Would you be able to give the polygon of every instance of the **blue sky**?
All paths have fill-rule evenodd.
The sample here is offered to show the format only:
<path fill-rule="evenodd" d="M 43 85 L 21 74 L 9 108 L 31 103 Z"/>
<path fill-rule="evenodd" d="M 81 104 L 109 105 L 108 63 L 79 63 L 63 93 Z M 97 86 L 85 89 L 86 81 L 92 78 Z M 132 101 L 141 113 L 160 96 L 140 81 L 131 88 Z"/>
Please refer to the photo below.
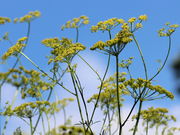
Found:
<path fill-rule="evenodd" d="M 78 17 L 82 15 L 87 15 L 90 19 L 90 25 L 80 28 L 80 36 L 79 41 L 88 47 L 89 47 L 99 40 L 107 40 L 108 36 L 107 33 L 90 33 L 90 26 L 94 25 L 98 22 L 114 17 L 126 19 L 126 20 L 131 17 L 138 17 L 139 15 L 146 14 L 148 15 L 148 21 L 144 23 L 144 28 L 136 33 L 138 39 L 144 53 L 145 59 L 147 62 L 149 74 L 150 77 L 155 73 L 159 66 L 156 60 L 159 59 L 164 60 L 167 51 L 168 43 L 167 39 L 158 37 L 157 30 L 161 28 L 166 22 L 172 22 L 170 23 L 180 24 L 180 7 L 179 9 L 180 1 L 178 0 L 148 0 L 150 1 L 142 0 L 131 0 L 127 1 L 115 0 L 71 0 L 67 1 L 63 0 L 31 0 L 27 1 L 21 0 L 1 0 L 0 16 L 6 16 L 12 18 L 24 16 L 26 14 L 30 11 L 38 10 L 42 13 L 41 17 L 33 21 L 31 27 L 31 32 L 29 44 L 26 50 L 26 54 L 32 58 L 36 62 L 44 69 L 48 72 L 47 60 L 44 56 L 48 54 L 49 50 L 40 44 L 42 39 L 54 37 L 68 37 L 75 40 L 75 30 L 69 30 L 61 31 L 60 28 L 65 22 L 75 17 Z M 180 42 L 179 38 L 180 34 L 180 30 L 177 30 L 173 36 L 173 42 L 171 53 L 167 65 L 161 73 L 156 79 L 157 83 L 174 92 L 174 82 L 170 66 L 174 58 L 180 51 Z M 141 60 L 139 60 L 139 54 L 133 42 L 125 48 L 120 56 L 120 60 L 126 58 L 133 56 L 135 57 L 135 61 L 132 67 L 132 71 L 136 77 L 143 77 Z M 0 37 L 6 32 L 9 32 L 11 40 L 15 42 L 19 38 L 26 35 L 27 25 L 23 23 L 24 24 L 9 24 L 0 26 Z M 81 53 L 95 68 L 99 69 L 99 72 L 103 72 L 103 68 L 106 63 L 106 58 L 98 53 L 86 51 Z M 176 106 L 180 105 L 180 97 L 176 97 L 174 101 L 167 100 L 167 99 L 156 102 L 147 103 L 147 105 L 152 105 L 164 107 L 176 105 Z M 0 42 L 0 54 L 2 55 L 5 50 L 9 47 L 7 43 Z M 4 71 L 10 66 L 13 60 L 13 59 L 8 63 L 0 66 L 0 70 Z M 28 68 L 32 68 L 31 64 L 25 60 L 23 61 Z M 113 64 L 110 69 L 109 74 L 114 72 Z M 83 83 L 89 88 L 91 85 Z"/>

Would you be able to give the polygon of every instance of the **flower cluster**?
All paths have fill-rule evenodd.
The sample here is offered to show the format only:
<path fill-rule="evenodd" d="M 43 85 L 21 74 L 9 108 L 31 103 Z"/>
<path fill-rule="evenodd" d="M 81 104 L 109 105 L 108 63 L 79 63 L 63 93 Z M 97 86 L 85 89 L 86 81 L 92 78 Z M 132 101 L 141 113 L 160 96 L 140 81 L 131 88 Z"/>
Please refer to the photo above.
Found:
<path fill-rule="evenodd" d="M 141 15 L 137 18 L 133 17 L 128 20 L 128 23 L 132 33 L 133 32 L 134 32 L 140 28 L 142 28 L 143 27 L 142 22 L 147 20 L 148 16 L 147 18 L 147 15 Z"/>
<path fill-rule="evenodd" d="M 153 100 L 154 97 L 156 97 L 156 98 L 162 95 L 164 95 L 169 98 L 172 99 L 174 98 L 174 95 L 170 92 L 164 88 L 158 85 L 152 85 L 150 81 L 140 78 L 136 79 L 132 78 L 132 79 L 127 80 L 122 83 L 128 88 L 129 86 L 133 91 L 132 90 L 131 95 L 135 98 L 137 97 L 138 93 L 136 90 L 140 90 L 140 91 L 144 89 L 144 88 L 148 89 L 146 93 L 145 95 L 144 93 L 143 100 Z"/>
<path fill-rule="evenodd" d="M 0 80 L 5 80 L 6 77 L 7 84 L 8 83 L 16 87 L 21 89 L 21 96 L 23 99 L 27 97 L 41 97 L 42 95 L 42 91 L 46 91 L 53 87 L 53 85 L 52 83 L 48 83 L 42 80 L 41 78 L 41 74 L 35 70 L 26 70 L 24 67 L 20 66 L 19 69 L 11 69 L 7 72 L 3 73 L 0 73 Z"/>
<path fill-rule="evenodd" d="M 113 55 L 116 55 L 120 53 L 127 43 L 131 42 L 132 40 L 131 35 L 132 37 L 132 34 L 128 29 L 124 28 L 114 37 L 116 38 L 109 40 L 105 42 L 101 41 L 99 41 L 93 45 L 90 49 L 93 50 L 99 49 L 109 53 Z M 109 49 L 106 49 L 107 48 Z"/>
<path fill-rule="evenodd" d="M 140 113 L 141 118 L 143 119 L 143 123 L 148 123 L 146 122 L 150 123 L 150 127 L 153 128 L 151 127 L 163 125 L 166 126 L 168 125 L 168 121 L 176 121 L 176 118 L 172 115 L 167 115 L 168 111 L 166 108 L 157 108 L 151 107 L 146 110 L 142 110 Z M 132 120 L 136 119 L 137 117 L 137 115 L 134 115 L 132 118 Z"/>
<path fill-rule="evenodd" d="M 64 99 L 56 101 L 50 104 L 50 106 L 46 109 L 46 113 L 51 114 L 51 115 L 55 113 L 59 112 L 66 107 L 69 103 L 69 102 L 73 102 L 75 100 L 72 98 L 64 98 Z"/>
<path fill-rule="evenodd" d="M 103 31 L 109 31 L 111 30 L 120 24 L 121 24 L 121 30 L 116 34 L 114 38 L 109 40 L 105 42 L 101 41 L 96 42 L 90 49 L 92 50 L 96 50 L 97 49 L 102 50 L 112 55 L 117 55 L 124 49 L 125 45 L 131 42 L 132 40 L 133 33 L 137 30 L 142 27 L 142 21 L 148 20 L 146 15 L 142 15 L 137 18 L 133 17 L 131 18 L 126 22 L 122 19 L 113 18 L 103 22 L 104 21 L 99 22 L 96 26 L 92 26 L 91 29 L 92 32 L 97 32 L 98 30 Z"/>
<path fill-rule="evenodd" d="M 85 49 L 85 46 L 80 43 L 72 43 L 72 40 L 70 40 L 67 38 L 62 38 L 62 40 L 60 40 L 57 38 L 48 38 L 50 39 L 45 39 L 42 41 L 42 45 L 43 43 L 44 45 L 53 49 L 51 52 L 52 56 L 50 56 L 49 63 L 54 62 L 52 61 L 56 62 L 60 61 L 61 62 L 68 62 L 80 51 Z"/>
<path fill-rule="evenodd" d="M 71 20 L 66 22 L 66 24 L 61 27 L 61 30 L 63 30 L 67 28 L 78 28 L 82 25 L 90 24 L 89 23 L 89 18 L 86 16 L 81 16 L 78 18 L 74 18 Z"/>
<path fill-rule="evenodd" d="M 97 25 L 91 27 L 91 31 L 93 32 L 102 31 L 110 31 L 111 30 L 120 24 L 123 24 L 125 22 L 123 21 L 125 20 L 116 18 L 113 18 L 109 19 L 105 21 L 101 21 L 97 23 Z"/>
<path fill-rule="evenodd" d="M 34 11 L 30 12 L 26 15 L 20 18 L 16 18 L 14 19 L 14 23 L 21 22 L 21 23 L 26 22 L 30 22 L 35 19 L 39 17 L 40 17 L 41 13 L 38 11 Z"/>
<path fill-rule="evenodd" d="M 7 115 L 10 116 L 14 115 L 19 117 L 30 118 L 34 116 L 36 111 L 37 111 L 37 109 L 42 111 L 46 108 L 44 107 L 51 104 L 47 101 L 35 101 L 37 102 L 32 102 L 24 103 L 19 106 L 18 106 L 13 109 L 8 109 L 4 111 L 6 112 L 3 112 L 3 115 Z"/>
<path fill-rule="evenodd" d="M 180 26 L 176 24 L 170 25 L 170 23 L 166 23 L 164 28 L 161 28 L 158 32 L 159 36 L 162 37 L 166 37 L 164 36 L 168 37 L 172 35 L 171 34 L 175 32 L 176 28 L 177 28 Z"/>
<path fill-rule="evenodd" d="M 3 24 L 10 22 L 11 22 L 11 19 L 7 17 L 1 17 L 0 15 L 0 25 Z"/>
<path fill-rule="evenodd" d="M 117 90 L 116 83 L 116 74 L 112 75 L 114 76 L 110 76 L 107 80 L 105 80 L 102 86 L 102 90 L 101 95 L 100 93 L 99 103 L 101 107 L 101 109 L 102 109 L 106 108 L 107 104 L 108 104 L 111 109 L 115 109 L 117 106 L 117 93 L 116 88 Z M 118 88 L 119 86 L 120 100 L 123 101 L 125 100 L 120 96 L 125 95 L 129 94 L 129 93 L 126 88 L 124 84 L 123 83 L 126 79 L 125 75 L 127 74 L 124 72 L 121 73 L 119 73 L 119 80 L 118 80 L 120 84 L 119 84 Z M 88 102 L 96 101 L 98 97 L 98 94 L 94 94 L 89 100 L 88 98 Z M 100 88 L 101 86 L 97 87 Z"/>
<path fill-rule="evenodd" d="M 84 129 L 83 128 L 78 126 L 74 126 L 60 125 L 60 126 L 51 130 L 50 132 L 46 133 L 46 135 L 85 135 L 84 133 Z M 92 135 L 93 134 L 89 131 L 86 131 L 86 135 Z"/>
<path fill-rule="evenodd" d="M 122 60 L 121 63 L 117 64 L 119 65 L 119 67 L 123 68 L 127 68 L 131 65 L 133 61 L 132 62 L 133 57 L 130 57 L 130 58 L 126 60 Z"/>
<path fill-rule="evenodd" d="M 168 135 L 175 135 L 175 131 L 177 134 L 177 132 L 180 133 L 177 131 L 180 131 L 180 128 L 176 127 L 172 127 L 168 129 L 167 134 Z M 164 129 L 164 133 L 167 128 L 166 126 Z"/>
<path fill-rule="evenodd" d="M 24 43 L 27 39 L 27 37 L 23 37 L 19 39 L 16 44 L 9 48 L 7 52 L 1 57 L 3 59 L 1 60 L 6 60 L 7 59 L 14 54 L 20 52 L 22 48 L 26 46 L 26 44 Z"/>

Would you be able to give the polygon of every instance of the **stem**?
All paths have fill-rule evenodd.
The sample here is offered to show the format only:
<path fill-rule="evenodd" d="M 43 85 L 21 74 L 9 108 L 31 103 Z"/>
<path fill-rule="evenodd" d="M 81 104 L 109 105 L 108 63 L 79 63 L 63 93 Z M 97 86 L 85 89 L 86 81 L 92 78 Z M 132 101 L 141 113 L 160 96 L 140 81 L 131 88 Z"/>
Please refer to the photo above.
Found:
<path fill-rule="evenodd" d="M 128 66 L 127 68 L 128 74 L 130 75 L 130 79 L 132 79 L 132 76 Z"/>
<path fill-rule="evenodd" d="M 140 100 L 140 103 L 138 111 L 138 115 L 136 120 L 135 127 L 133 133 L 133 135 L 135 135 L 137 131 L 138 126 L 140 118 L 141 110 L 143 101 Z"/>
<path fill-rule="evenodd" d="M 30 122 L 30 131 L 31 135 L 33 135 L 33 130 L 32 121 L 32 117 L 29 118 Z"/>
<path fill-rule="evenodd" d="M 116 55 L 116 90 L 118 105 L 118 113 L 119 125 L 120 129 L 119 130 L 119 135 L 123 134 L 122 133 L 122 129 L 121 118 L 121 113 L 120 104 L 120 100 L 119 95 L 120 97 L 119 90 L 119 86 L 118 88 L 119 84 L 119 81 L 118 83 L 119 77 L 119 72 L 118 63 L 119 59 L 118 61 L 118 55 Z"/>
<path fill-rule="evenodd" d="M 63 110 L 64 120 L 64 125 L 65 125 L 67 120 L 66 116 L 66 112 L 64 107 L 61 109 Z"/>
<path fill-rule="evenodd" d="M 80 94 L 81 95 L 81 99 L 82 99 L 85 111 L 87 120 L 87 124 L 86 122 L 87 126 L 90 126 L 89 120 L 89 116 L 87 107 L 85 99 L 83 94 L 83 90 L 79 79 L 76 73 L 74 73 L 75 77 L 76 78 L 74 78 Z"/>
<path fill-rule="evenodd" d="M 78 42 L 79 35 L 79 31 L 77 27 L 76 29 L 76 42 Z"/>
<path fill-rule="evenodd" d="M 161 67 L 157 72 L 149 81 L 153 80 L 162 70 L 167 62 L 167 60 L 170 54 L 171 46 L 171 37 L 169 35 L 169 45 L 167 54 L 162 66 Z"/>
<path fill-rule="evenodd" d="M 43 116 L 42 118 L 41 116 L 43 130 L 44 134 L 46 133 L 45 128 Z"/>
<path fill-rule="evenodd" d="M 139 100 L 135 100 L 133 105 L 128 115 L 125 120 L 122 124 L 122 128 L 124 126 L 131 115 L 135 107 Z"/>
<path fill-rule="evenodd" d="M 44 71 L 34 62 L 26 55 L 22 52 L 19 52 L 28 60 L 41 72 L 47 76 L 47 77 L 53 81 L 56 81 L 51 77 Z M 68 92 L 75 96 L 76 95 L 61 84 L 62 83 L 57 82 L 55 82 Z"/>
<path fill-rule="evenodd" d="M 158 130 L 159 126 L 157 124 L 156 129 L 156 135 L 158 135 Z"/>
<path fill-rule="evenodd" d="M 90 70 L 91 68 L 93 72 L 94 70 L 94 74 L 95 72 L 98 77 L 101 82 L 102 80 L 100 76 L 97 71 L 95 71 L 95 70 L 83 57 L 78 54 L 77 53 L 78 57 L 80 57 L 90 68 Z"/>
<path fill-rule="evenodd" d="M 100 134 L 102 132 L 107 118 L 108 114 L 106 112 L 105 117 L 103 121 L 102 128 L 101 126 Z"/>
<path fill-rule="evenodd" d="M 111 39 L 112 38 L 111 33 L 110 29 L 109 31 L 108 29 L 109 39 Z"/>
<path fill-rule="evenodd" d="M 50 133 L 50 123 L 49 118 L 46 112 L 45 114 L 46 118 L 48 123 L 47 122 L 48 126 L 48 133 Z"/>
<path fill-rule="evenodd" d="M 107 107 L 108 119 L 108 123 L 109 135 L 111 135 L 111 121 L 109 109 L 109 102 L 107 103 Z"/>
<path fill-rule="evenodd" d="M 55 114 L 53 114 L 54 124 L 54 129 L 56 129 L 56 118 Z"/>
<path fill-rule="evenodd" d="M 90 121 L 89 121 L 90 124 L 92 121 L 95 113 L 95 110 L 96 110 L 97 106 L 98 105 L 99 99 L 100 98 L 100 95 L 102 90 L 103 82 L 104 82 L 106 75 L 109 68 L 109 65 L 110 65 L 110 56 L 112 56 L 110 54 L 108 55 L 108 63 L 107 63 L 107 66 L 103 77 L 101 81 L 100 90 L 99 90 L 98 96 L 95 105 L 94 105 L 93 111 L 92 111 L 92 115 L 91 115 Z M 111 39 L 111 32 L 110 31 L 107 32 L 109 33 L 109 37 Z M 94 69 L 93 71 L 95 71 Z M 88 130 L 88 128 L 86 130 Z M 96 73 L 96 72 L 95 72 Z M 99 75 L 98 76 L 99 76 Z M 100 77 L 99 77 L 100 78 Z"/>
<path fill-rule="evenodd" d="M 42 113 L 40 113 L 36 122 L 33 132 L 34 133 L 40 120 Z M 51 87 L 47 100 L 45 101 L 49 101 L 52 94 L 52 90 L 53 90 Z M 56 83 L 59 81 L 61 81 L 59 80 L 63 77 L 64 73 L 65 75 L 66 69 L 65 72 L 63 72 L 60 78 Z M 55 76 L 56 75 L 54 70 L 53 75 L 53 81 Z M 55 64 L 54 65 L 55 67 Z"/>
<path fill-rule="evenodd" d="M 79 114 L 80 112 L 81 122 L 82 122 L 85 134 L 86 134 L 86 130 L 84 120 L 82 113 L 80 102 L 78 93 L 75 82 L 74 76 L 72 72 L 74 72 L 71 68 L 71 67 L 69 64 L 68 66 L 70 70 L 71 77 L 73 84 L 75 92 L 76 99 L 78 104 Z"/>
<path fill-rule="evenodd" d="M 100 96 L 102 89 L 103 83 L 105 79 L 107 73 L 110 63 L 110 55 L 109 53 L 108 60 L 108 61 L 106 69 L 103 77 L 101 83 L 100 88 L 96 102 L 94 106 L 92 114 L 89 122 L 91 123 L 93 119 L 95 112 L 96 109 L 99 101 Z"/>
<path fill-rule="evenodd" d="M 146 135 L 148 135 L 148 128 L 149 124 L 148 126 L 149 123 L 147 119 L 146 123 L 147 127 L 146 128 Z"/>
<path fill-rule="evenodd" d="M 142 51 L 139 44 L 134 35 L 135 34 L 132 35 L 133 39 L 134 40 L 139 52 L 143 63 L 145 74 L 146 80 L 148 80 L 148 76 L 146 64 L 144 58 Z"/>
<path fill-rule="evenodd" d="M 162 135 L 164 135 L 167 128 L 168 127 L 164 127 L 162 131 Z"/>

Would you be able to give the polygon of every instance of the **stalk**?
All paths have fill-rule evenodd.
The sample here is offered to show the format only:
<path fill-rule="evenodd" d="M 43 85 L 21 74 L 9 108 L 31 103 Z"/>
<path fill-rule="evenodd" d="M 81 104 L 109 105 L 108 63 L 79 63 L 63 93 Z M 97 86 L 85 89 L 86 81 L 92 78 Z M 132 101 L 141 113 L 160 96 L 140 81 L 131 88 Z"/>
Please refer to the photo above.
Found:
<path fill-rule="evenodd" d="M 148 128 L 149 124 L 147 119 L 146 124 L 147 126 L 146 131 L 146 135 L 148 135 Z"/>
<path fill-rule="evenodd" d="M 30 131 L 31 135 L 33 135 L 33 128 L 32 121 L 32 117 L 29 117 L 30 123 Z"/>
<path fill-rule="evenodd" d="M 119 90 L 119 86 L 118 88 L 119 84 L 119 81 L 118 83 L 119 77 L 119 72 L 118 63 L 119 59 L 118 61 L 118 55 L 116 55 L 116 90 L 118 105 L 118 113 L 119 127 L 120 127 L 119 130 L 119 135 L 123 134 L 122 133 L 122 129 L 121 118 L 121 111 L 120 104 L 120 100 L 119 95 L 120 97 Z"/>
<path fill-rule="evenodd" d="M 22 52 L 19 52 L 28 60 L 41 72 L 47 76 L 47 77 L 53 81 L 56 81 L 51 77 L 44 71 L 34 62 L 26 55 Z M 76 95 L 61 84 L 62 83 L 57 82 L 56 83 L 62 87 L 64 89 L 70 93 L 75 96 Z"/>
<path fill-rule="evenodd" d="M 142 102 L 140 99 L 140 103 L 138 111 L 138 115 L 136 120 L 135 127 L 133 133 L 133 135 L 135 135 L 137 131 L 138 126 L 140 118 L 140 114 L 142 107 L 143 100 Z"/>
<path fill-rule="evenodd" d="M 76 99 L 78 104 L 79 113 L 80 113 L 81 120 L 84 130 L 84 131 L 86 135 L 86 130 L 84 120 L 82 113 L 80 102 L 80 101 L 78 93 L 76 86 L 76 85 L 73 73 L 71 72 L 73 72 L 69 64 L 68 66 L 70 70 L 71 77 L 73 84 L 75 92 Z"/>

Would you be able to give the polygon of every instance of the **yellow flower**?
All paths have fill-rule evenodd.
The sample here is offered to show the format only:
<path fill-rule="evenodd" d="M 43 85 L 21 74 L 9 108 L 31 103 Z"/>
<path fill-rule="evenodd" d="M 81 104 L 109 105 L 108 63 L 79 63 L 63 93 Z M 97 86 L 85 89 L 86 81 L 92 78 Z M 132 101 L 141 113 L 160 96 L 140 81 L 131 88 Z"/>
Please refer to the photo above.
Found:
<path fill-rule="evenodd" d="M 135 19 L 137 18 L 133 17 L 129 19 L 128 22 L 131 23 L 135 22 L 137 20 Z"/>
<path fill-rule="evenodd" d="M 66 24 L 64 24 L 61 28 L 61 30 L 63 30 L 67 28 L 79 28 L 82 24 L 87 25 L 85 24 L 89 24 L 89 18 L 86 16 L 81 16 L 77 18 L 73 18 L 72 20 L 66 22 Z"/>
<path fill-rule="evenodd" d="M 116 18 L 113 18 L 103 21 L 98 22 L 96 26 L 92 26 L 91 29 L 92 32 L 97 32 L 98 30 L 103 31 L 110 31 L 111 30 L 120 24 L 124 23 L 124 21 L 125 20 Z"/>
<path fill-rule="evenodd" d="M 29 38 L 25 37 L 21 37 L 23 38 L 18 39 L 18 42 L 22 42 L 27 40 Z"/>
<path fill-rule="evenodd" d="M 27 45 L 23 43 L 23 42 L 27 40 L 27 37 L 22 37 L 24 38 L 19 39 L 16 44 L 9 48 L 7 52 L 1 57 L 3 59 L 1 60 L 6 60 L 7 59 L 12 55 L 15 53 L 16 53 L 20 52 L 23 47 Z"/>
<path fill-rule="evenodd" d="M 89 49 L 93 50 L 97 49 L 97 48 L 101 50 L 103 50 L 106 45 L 103 41 L 99 41 L 97 42 Z"/>
<path fill-rule="evenodd" d="M 176 29 L 177 28 L 180 26 L 176 24 L 170 25 L 170 23 L 166 23 L 164 28 L 161 28 L 158 32 L 159 36 L 163 37 L 166 36 L 171 36 L 173 32 L 174 33 Z"/>
<path fill-rule="evenodd" d="M 38 11 L 33 11 L 31 12 L 30 12 L 26 15 L 18 19 L 19 18 L 16 18 L 14 19 L 14 23 L 21 22 L 21 23 L 26 22 L 30 22 L 35 19 L 39 17 L 40 17 L 41 13 Z"/>
<path fill-rule="evenodd" d="M 89 24 L 89 20 L 85 20 L 81 23 L 85 24 Z"/>
<path fill-rule="evenodd" d="M 130 28 L 128 24 L 129 23 L 122 23 L 124 24 L 120 27 L 123 29 L 128 29 L 129 31 Z"/>
<path fill-rule="evenodd" d="M 0 25 L 3 24 L 11 22 L 11 19 L 7 17 L 1 17 L 0 15 Z"/>
<path fill-rule="evenodd" d="M 48 47 L 50 47 L 54 50 L 51 51 L 52 57 L 56 56 L 55 57 L 54 59 L 50 58 L 49 61 L 50 64 L 53 61 L 67 62 L 67 61 L 71 60 L 71 59 L 74 55 L 80 51 L 85 49 L 86 47 L 80 43 L 72 43 L 72 40 L 70 40 L 67 38 L 62 38 L 62 40 L 60 40 L 57 38 L 49 38 L 51 39 L 46 39 L 42 41 L 42 45 L 43 44 Z"/>
<path fill-rule="evenodd" d="M 144 27 L 143 26 L 141 23 L 137 23 L 136 26 L 137 29 L 140 28 Z"/>
<path fill-rule="evenodd" d="M 174 25 L 170 25 L 169 27 L 174 28 L 178 28 L 180 26 L 177 24 L 172 24 Z"/>
<path fill-rule="evenodd" d="M 19 19 L 17 18 L 15 18 L 14 21 L 14 23 L 17 23 Z"/>
<path fill-rule="evenodd" d="M 91 32 L 97 32 L 98 30 L 98 26 L 92 26 L 91 28 Z"/>
<path fill-rule="evenodd" d="M 118 23 L 123 24 L 125 21 L 122 19 L 117 19 L 117 21 Z"/>
<path fill-rule="evenodd" d="M 148 15 L 140 15 L 138 19 L 144 21 L 146 21 L 148 19 L 147 16 Z"/>

